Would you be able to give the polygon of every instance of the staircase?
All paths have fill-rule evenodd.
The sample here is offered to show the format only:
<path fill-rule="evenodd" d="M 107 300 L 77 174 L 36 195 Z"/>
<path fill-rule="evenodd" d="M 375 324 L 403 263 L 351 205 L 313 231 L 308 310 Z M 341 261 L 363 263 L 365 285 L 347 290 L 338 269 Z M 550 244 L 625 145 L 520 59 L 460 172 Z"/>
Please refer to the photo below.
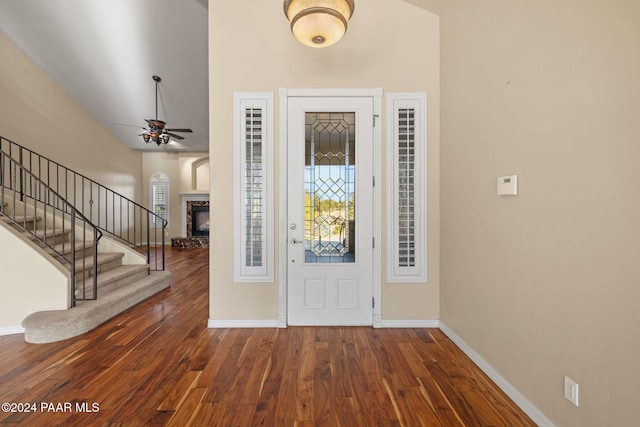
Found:
<path fill-rule="evenodd" d="M 22 325 L 25 330 L 25 340 L 30 343 L 45 343 L 58 341 L 77 336 L 87 332 L 148 297 L 170 286 L 170 273 L 166 271 L 157 271 L 149 272 L 149 264 L 123 264 L 124 252 L 101 252 L 99 244 L 96 261 L 97 269 L 97 293 L 100 298 L 93 299 L 93 288 L 83 286 L 93 279 L 93 259 L 91 242 L 75 241 L 76 264 L 75 268 L 76 284 L 74 292 L 78 300 L 73 308 L 66 310 L 56 310 L 35 312 L 24 319 Z M 49 233 L 60 241 L 59 247 L 65 246 L 65 250 L 69 252 L 71 245 L 69 241 L 70 231 L 57 229 Z M 18 228 L 5 217 L 0 217 L 0 220 L 12 227 Z M 55 254 L 50 250 L 44 249 L 54 258 Z M 25 238 L 31 239 L 29 234 L 25 234 Z"/>
<path fill-rule="evenodd" d="M 164 270 L 164 246 L 158 253 L 154 247 L 152 257 L 150 224 L 155 218 L 147 221 L 147 246 L 126 239 L 129 234 L 140 239 L 142 225 L 125 223 L 126 227 L 121 225 L 131 217 L 132 205 L 136 210 L 133 216 L 150 217 L 154 214 L 128 200 L 118 204 L 129 207 L 121 210 L 120 218 L 115 218 L 115 197 L 102 186 L 89 180 L 92 186 L 100 189 L 97 196 L 89 195 L 90 217 L 93 213 L 94 198 L 100 203 L 104 194 L 108 194 L 111 200 L 104 199 L 104 204 L 111 203 L 107 210 L 113 210 L 114 218 L 101 218 L 99 212 L 93 222 L 81 211 L 66 200 L 72 198 L 67 194 L 64 198 L 32 172 L 22 159 L 23 147 L 12 144 L 9 150 L 2 146 L 7 140 L 0 138 L 0 227 L 8 227 L 34 248 L 34 256 L 44 256 L 68 273 L 71 308 L 64 310 L 37 311 L 27 316 L 22 322 L 26 341 L 32 343 L 45 343 L 59 341 L 80 335 L 94 328 L 139 302 L 170 286 L 171 274 Z M 9 154 L 16 146 L 20 148 L 20 160 Z M 124 231 L 114 230 L 117 223 Z M 144 214 L 138 214 L 138 208 L 144 210 Z M 35 153 L 29 152 L 31 159 Z M 65 190 L 70 186 L 64 183 Z"/>

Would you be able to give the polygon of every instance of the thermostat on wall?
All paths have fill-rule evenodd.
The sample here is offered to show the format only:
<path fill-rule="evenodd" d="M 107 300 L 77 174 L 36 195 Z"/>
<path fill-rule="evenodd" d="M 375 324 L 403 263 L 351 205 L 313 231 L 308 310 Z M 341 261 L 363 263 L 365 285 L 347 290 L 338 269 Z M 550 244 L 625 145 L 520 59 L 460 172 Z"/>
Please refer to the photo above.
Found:
<path fill-rule="evenodd" d="M 497 195 L 517 195 L 517 175 L 513 175 L 509 176 L 505 176 L 497 178 Z"/>

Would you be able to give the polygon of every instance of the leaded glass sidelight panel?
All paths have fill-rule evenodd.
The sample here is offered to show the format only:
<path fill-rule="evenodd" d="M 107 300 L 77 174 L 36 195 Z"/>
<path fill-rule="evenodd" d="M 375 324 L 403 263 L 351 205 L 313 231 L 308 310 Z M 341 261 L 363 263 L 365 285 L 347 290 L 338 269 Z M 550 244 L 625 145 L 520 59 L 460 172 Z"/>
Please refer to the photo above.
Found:
<path fill-rule="evenodd" d="M 355 239 L 356 235 L 355 212 L 356 193 L 355 179 L 356 169 L 355 112 L 306 112 L 305 118 L 305 262 L 310 263 L 328 262 L 333 263 L 355 262 Z"/>

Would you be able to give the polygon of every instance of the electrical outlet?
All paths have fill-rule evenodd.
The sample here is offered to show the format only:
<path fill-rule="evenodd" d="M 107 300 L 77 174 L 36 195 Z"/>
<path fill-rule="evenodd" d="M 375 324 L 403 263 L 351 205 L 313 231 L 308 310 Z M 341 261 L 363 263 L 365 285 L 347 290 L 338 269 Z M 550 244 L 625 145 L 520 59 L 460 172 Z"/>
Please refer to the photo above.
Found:
<path fill-rule="evenodd" d="M 568 377 L 566 375 L 564 378 L 564 397 L 576 406 L 579 406 L 579 387 L 577 383 Z"/>

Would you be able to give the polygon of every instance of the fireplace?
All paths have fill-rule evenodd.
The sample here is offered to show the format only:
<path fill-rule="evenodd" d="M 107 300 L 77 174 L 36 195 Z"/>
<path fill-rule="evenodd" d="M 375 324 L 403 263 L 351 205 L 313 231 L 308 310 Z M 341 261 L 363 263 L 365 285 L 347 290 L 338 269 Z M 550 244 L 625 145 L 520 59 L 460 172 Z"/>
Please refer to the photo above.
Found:
<path fill-rule="evenodd" d="M 191 205 L 191 236 L 196 237 L 200 237 L 209 236 L 210 223 L 209 222 L 209 205 Z"/>
<path fill-rule="evenodd" d="M 196 248 L 209 247 L 210 240 L 209 213 L 209 194 L 180 193 L 182 213 L 181 235 L 176 237 L 172 237 L 171 242 L 172 247 L 191 248 Z"/>

